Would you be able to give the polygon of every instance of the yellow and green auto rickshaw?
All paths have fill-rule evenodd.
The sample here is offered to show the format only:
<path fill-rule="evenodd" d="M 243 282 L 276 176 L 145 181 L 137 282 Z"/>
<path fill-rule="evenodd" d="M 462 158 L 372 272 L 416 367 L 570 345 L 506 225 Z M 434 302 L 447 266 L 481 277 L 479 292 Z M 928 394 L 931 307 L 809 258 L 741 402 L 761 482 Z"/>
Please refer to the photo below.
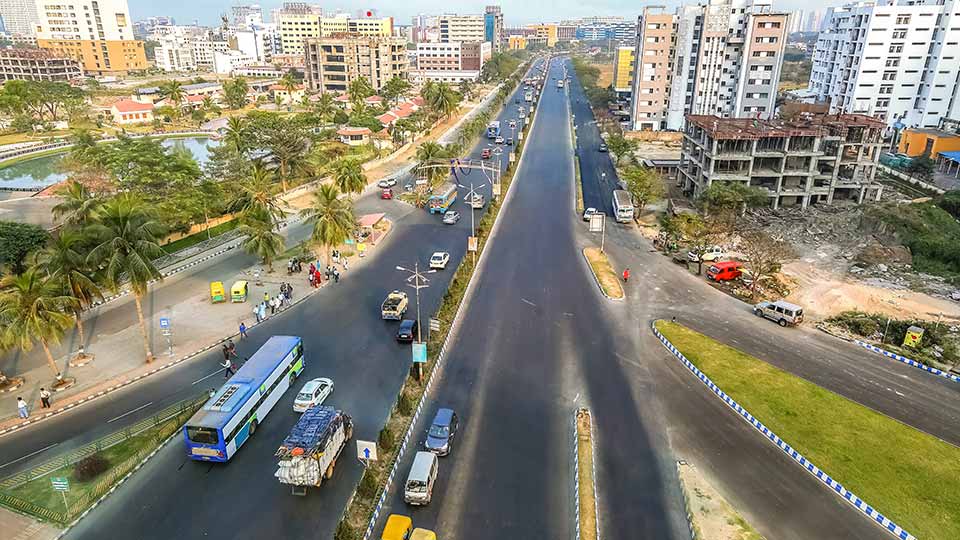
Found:
<path fill-rule="evenodd" d="M 210 283 L 210 290 L 211 302 L 214 303 L 224 302 L 226 299 L 223 283 L 219 281 L 215 281 Z"/>
<path fill-rule="evenodd" d="M 246 301 L 248 294 L 248 282 L 245 280 L 239 280 L 234 282 L 231 288 L 231 301 L 235 303 L 241 303 Z"/>

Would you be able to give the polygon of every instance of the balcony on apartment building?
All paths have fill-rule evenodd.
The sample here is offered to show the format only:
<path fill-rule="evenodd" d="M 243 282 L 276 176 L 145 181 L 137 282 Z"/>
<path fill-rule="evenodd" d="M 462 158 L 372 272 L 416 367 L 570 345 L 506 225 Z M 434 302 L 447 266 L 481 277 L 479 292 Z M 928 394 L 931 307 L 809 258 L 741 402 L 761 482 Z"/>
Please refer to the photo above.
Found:
<path fill-rule="evenodd" d="M 816 149 L 816 138 L 812 136 L 791 136 L 787 148 L 787 154 L 817 154 L 821 153 Z"/>
<path fill-rule="evenodd" d="M 720 159 L 713 160 L 713 171 L 710 178 L 715 181 L 723 180 L 724 181 L 735 181 L 748 182 L 749 178 L 749 161 Z"/>
<path fill-rule="evenodd" d="M 782 164 L 782 158 L 756 158 L 753 163 L 751 175 L 757 177 L 763 176 L 766 177 L 777 177 L 781 176 Z"/>
<path fill-rule="evenodd" d="M 785 161 L 783 172 L 784 175 L 810 175 L 810 158 L 808 157 L 788 156 Z"/>
<path fill-rule="evenodd" d="M 733 159 L 740 159 L 749 160 L 751 156 L 753 141 L 744 139 L 726 139 L 716 141 L 716 156 Z"/>
<path fill-rule="evenodd" d="M 754 152 L 754 156 L 781 156 L 784 152 L 786 139 L 781 137 L 763 137 L 757 140 Z"/>

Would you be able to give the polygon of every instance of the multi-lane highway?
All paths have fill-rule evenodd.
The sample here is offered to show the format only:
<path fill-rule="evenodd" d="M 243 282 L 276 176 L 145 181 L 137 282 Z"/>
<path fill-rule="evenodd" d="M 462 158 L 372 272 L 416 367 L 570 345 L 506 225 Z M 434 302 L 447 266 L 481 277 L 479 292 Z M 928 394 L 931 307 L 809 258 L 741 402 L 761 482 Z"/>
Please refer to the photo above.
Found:
<path fill-rule="evenodd" d="M 329 485 L 305 498 L 295 497 L 274 478 L 275 450 L 294 423 L 293 390 L 286 395 L 229 464 L 212 466 L 188 460 L 179 441 L 172 442 L 103 504 L 68 533 L 70 538 L 202 538 L 329 538 L 360 475 L 361 466 L 346 453 Z M 309 363 L 296 386 L 311 378 L 325 376 L 334 379 L 337 391 L 327 401 L 354 417 L 356 438 L 376 439 L 410 364 L 410 350 L 394 341 L 395 324 L 380 321 L 379 305 L 388 291 L 403 287 L 407 275 L 394 269 L 396 265 L 412 266 L 415 260 L 425 264 L 432 251 L 450 251 L 452 270 L 464 255 L 470 226 L 467 206 L 459 201 L 455 207 L 465 216 L 454 226 L 441 225 L 440 218 L 396 201 L 384 201 L 368 198 L 358 204 L 387 212 L 396 226 L 363 266 L 346 272 L 341 281 L 283 315 L 255 328 L 248 341 L 238 343 L 240 356 L 248 356 L 272 334 L 302 335 Z M 107 401 L 37 426 L 33 432 L 49 439 L 69 424 L 90 428 L 145 403 L 218 385 L 223 379 L 216 368 L 217 350 L 183 367 L 155 377 Z M 434 313 L 452 274 L 448 271 L 431 275 L 431 287 L 420 292 L 424 314 Z M 500 116 L 504 122 L 517 116 L 512 98 Z M 490 185 L 479 191 L 490 199 Z M 217 373 L 199 384 L 192 383 L 212 373 Z M 470 154 L 477 159 L 483 143 Z M 237 516 L 256 517 L 239 523 Z"/>

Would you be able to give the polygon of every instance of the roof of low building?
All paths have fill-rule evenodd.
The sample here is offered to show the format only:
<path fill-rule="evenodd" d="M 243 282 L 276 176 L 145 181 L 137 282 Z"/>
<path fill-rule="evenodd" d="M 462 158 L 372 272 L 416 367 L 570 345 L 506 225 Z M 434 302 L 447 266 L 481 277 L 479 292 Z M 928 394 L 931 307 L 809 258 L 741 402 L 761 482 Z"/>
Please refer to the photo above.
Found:
<path fill-rule="evenodd" d="M 687 122 L 703 129 L 713 137 L 720 139 L 759 139 L 765 137 L 805 136 L 817 136 L 829 134 L 843 135 L 850 128 L 885 128 L 885 121 L 863 114 L 829 114 L 801 113 L 798 118 L 789 120 L 780 119 L 724 118 L 714 115 L 686 115 Z"/>
<path fill-rule="evenodd" d="M 371 129 L 364 127 L 350 127 L 349 126 L 338 129 L 337 134 L 342 136 L 359 135 L 368 135 L 372 133 Z"/>
<path fill-rule="evenodd" d="M 153 111 L 155 105 L 148 103 L 143 103 L 131 100 L 121 100 L 113 103 L 112 108 L 114 108 L 120 113 Z"/>

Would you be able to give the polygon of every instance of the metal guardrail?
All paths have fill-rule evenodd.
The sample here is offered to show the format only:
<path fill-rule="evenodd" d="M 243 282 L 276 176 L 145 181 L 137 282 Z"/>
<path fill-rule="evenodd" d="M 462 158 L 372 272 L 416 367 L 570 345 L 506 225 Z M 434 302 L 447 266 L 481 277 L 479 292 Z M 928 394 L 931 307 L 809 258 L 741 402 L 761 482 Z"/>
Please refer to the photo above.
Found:
<path fill-rule="evenodd" d="M 192 415 L 209 397 L 205 392 L 202 396 L 177 402 L 149 418 L 140 421 L 122 430 L 96 440 L 70 452 L 57 457 L 30 469 L 6 478 L 0 481 L 0 502 L 5 495 L 2 491 L 14 489 L 26 483 L 48 475 L 60 469 L 74 464 L 91 455 L 95 454 L 136 436 L 173 418 L 180 416 Z"/>

